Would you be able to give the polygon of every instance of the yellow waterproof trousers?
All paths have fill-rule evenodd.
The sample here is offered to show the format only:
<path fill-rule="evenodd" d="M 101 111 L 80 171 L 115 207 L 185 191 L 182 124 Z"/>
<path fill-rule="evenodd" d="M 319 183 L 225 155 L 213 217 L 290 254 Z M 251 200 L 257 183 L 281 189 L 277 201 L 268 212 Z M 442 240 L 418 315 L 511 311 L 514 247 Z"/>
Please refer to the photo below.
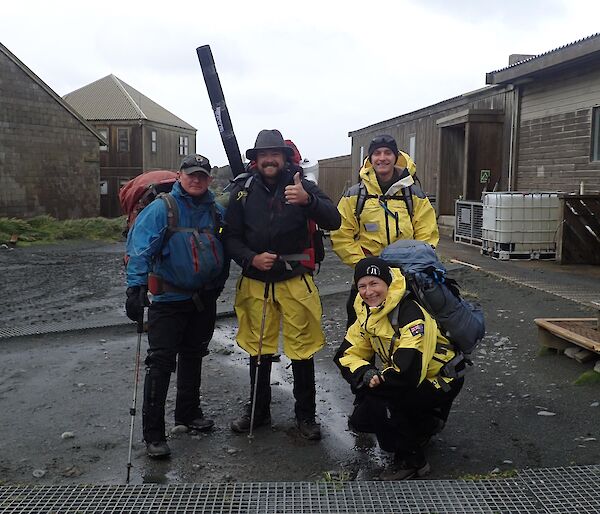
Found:
<path fill-rule="evenodd" d="M 321 326 L 322 308 L 318 291 L 311 275 L 306 274 L 283 281 L 268 284 L 265 322 L 261 354 L 277 354 L 280 324 L 283 328 L 283 348 L 287 357 L 293 360 L 305 360 L 310 358 L 324 346 L 324 336 Z M 241 276 L 237 283 L 235 306 L 239 329 L 236 338 L 238 345 L 252 356 L 257 356 L 266 283 Z"/>

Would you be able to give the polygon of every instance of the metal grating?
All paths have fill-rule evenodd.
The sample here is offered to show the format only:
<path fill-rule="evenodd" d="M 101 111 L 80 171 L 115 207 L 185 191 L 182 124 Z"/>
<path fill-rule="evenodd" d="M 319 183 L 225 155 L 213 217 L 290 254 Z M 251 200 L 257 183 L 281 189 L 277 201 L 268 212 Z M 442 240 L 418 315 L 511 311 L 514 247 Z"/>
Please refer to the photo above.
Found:
<path fill-rule="evenodd" d="M 29 513 L 93 514 L 138 513 L 190 514 L 201 513 L 368 513 L 388 513 L 392 512 L 454 514 L 489 513 L 600 513 L 600 466 L 523 470 L 518 478 L 474 481 L 427 480 L 400 482 L 336 482 L 222 483 L 167 485 L 105 485 L 47 486 L 43 487 L 7 486 L 0 487 L 0 512 L 8 514 Z"/>
<path fill-rule="evenodd" d="M 482 246 L 483 206 L 482 202 L 455 201 L 455 225 L 454 238 L 455 242 L 465 243 L 477 246 Z"/>
<path fill-rule="evenodd" d="M 532 492 L 543 503 L 546 513 L 600 513 L 600 466 L 559 468 L 532 470 L 525 470 L 520 473 L 523 481 Z"/>

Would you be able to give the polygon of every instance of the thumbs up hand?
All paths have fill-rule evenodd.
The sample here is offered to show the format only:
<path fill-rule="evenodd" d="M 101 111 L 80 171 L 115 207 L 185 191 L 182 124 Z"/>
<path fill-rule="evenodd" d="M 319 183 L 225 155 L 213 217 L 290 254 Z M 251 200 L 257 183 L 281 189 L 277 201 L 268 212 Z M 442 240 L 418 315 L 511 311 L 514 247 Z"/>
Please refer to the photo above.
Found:
<path fill-rule="evenodd" d="M 296 205 L 303 206 L 308 205 L 310 201 L 310 196 L 305 190 L 302 185 L 301 177 L 299 172 L 296 172 L 294 176 L 294 181 L 293 185 L 287 185 L 284 192 L 287 204 Z"/>

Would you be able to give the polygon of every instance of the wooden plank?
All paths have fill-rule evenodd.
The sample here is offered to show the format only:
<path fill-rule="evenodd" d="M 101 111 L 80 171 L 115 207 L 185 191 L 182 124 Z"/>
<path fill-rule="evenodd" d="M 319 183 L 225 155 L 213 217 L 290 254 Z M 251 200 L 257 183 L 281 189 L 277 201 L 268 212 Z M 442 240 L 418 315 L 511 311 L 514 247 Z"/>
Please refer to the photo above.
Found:
<path fill-rule="evenodd" d="M 593 323 L 595 327 L 596 318 L 537 318 L 533 320 L 538 326 L 557 336 L 594 352 L 600 353 L 600 341 L 597 336 L 593 339 L 567 329 L 558 325 L 557 322 L 576 322 L 574 321 L 580 322 Z"/>

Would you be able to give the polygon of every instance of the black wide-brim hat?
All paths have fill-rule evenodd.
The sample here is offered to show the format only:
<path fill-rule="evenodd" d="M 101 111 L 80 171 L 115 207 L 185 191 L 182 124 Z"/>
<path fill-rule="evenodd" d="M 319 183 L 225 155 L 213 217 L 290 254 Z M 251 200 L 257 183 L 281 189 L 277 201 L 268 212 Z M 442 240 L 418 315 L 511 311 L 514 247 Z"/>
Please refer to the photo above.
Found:
<path fill-rule="evenodd" d="M 277 129 L 269 130 L 265 129 L 260 131 L 257 137 L 254 148 L 248 149 L 246 152 L 246 157 L 250 160 L 256 160 L 257 152 L 261 150 L 277 150 L 282 151 L 288 158 L 293 156 L 293 149 L 285 143 L 284 139 L 281 133 Z"/>

